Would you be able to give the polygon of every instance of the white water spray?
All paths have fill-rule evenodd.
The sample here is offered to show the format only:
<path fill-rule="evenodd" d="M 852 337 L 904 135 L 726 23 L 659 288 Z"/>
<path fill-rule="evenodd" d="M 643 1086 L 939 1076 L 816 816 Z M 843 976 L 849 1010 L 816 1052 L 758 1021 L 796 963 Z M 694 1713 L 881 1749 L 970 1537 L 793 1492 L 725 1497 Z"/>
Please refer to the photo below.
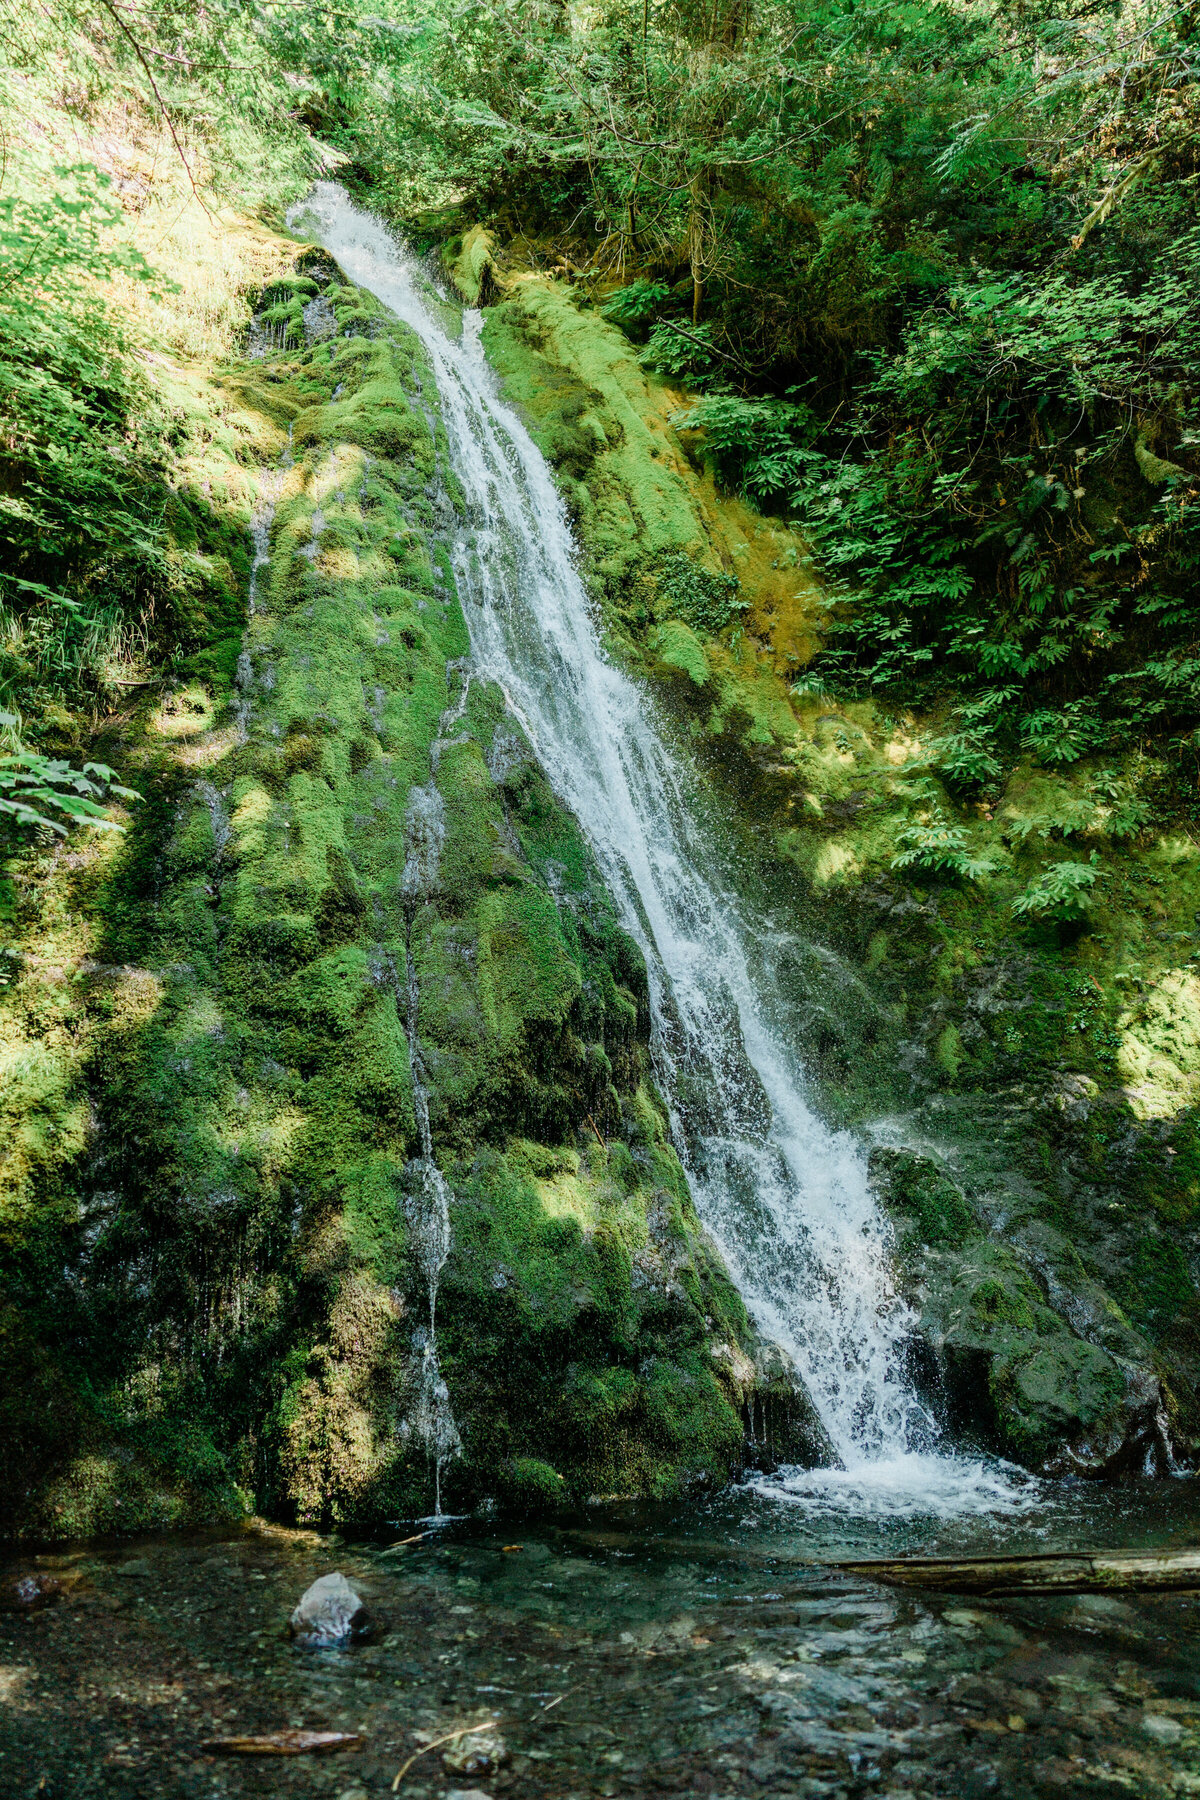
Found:
<path fill-rule="evenodd" d="M 716 1239 L 759 1330 L 792 1355 L 845 1469 L 785 1475 L 769 1487 L 781 1497 L 874 1511 L 956 1511 L 1004 1506 L 1009 1491 L 996 1472 L 935 1451 L 936 1430 L 903 1377 L 903 1352 L 912 1319 L 892 1286 L 889 1230 L 869 1190 L 864 1152 L 849 1134 L 829 1131 L 808 1104 L 802 1068 L 779 1025 L 784 1001 L 750 949 L 750 931 L 697 821 L 689 778 L 661 737 L 645 694 L 605 655 L 578 568 L 569 523 L 546 462 L 516 415 L 500 398 L 480 344 L 481 316 L 468 311 L 461 343 L 452 341 L 434 315 L 414 264 L 381 223 L 355 207 L 337 185 L 323 182 L 292 216 L 293 228 L 315 234 L 352 280 L 373 293 L 419 335 L 433 366 L 455 474 L 467 498 L 470 530 L 460 545 L 456 570 L 478 675 L 501 685 L 547 776 L 588 837 L 624 927 L 644 951 L 650 976 L 654 1057 L 701 1218 Z"/>

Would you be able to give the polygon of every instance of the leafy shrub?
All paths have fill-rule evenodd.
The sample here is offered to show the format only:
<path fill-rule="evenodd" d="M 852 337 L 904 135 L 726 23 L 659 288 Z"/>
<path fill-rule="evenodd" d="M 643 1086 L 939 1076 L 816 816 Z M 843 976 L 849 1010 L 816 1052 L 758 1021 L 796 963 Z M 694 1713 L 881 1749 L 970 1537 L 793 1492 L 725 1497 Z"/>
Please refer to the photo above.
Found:
<path fill-rule="evenodd" d="M 680 323 L 659 320 L 653 327 L 640 359 L 643 366 L 653 371 L 670 376 L 694 379 L 708 375 L 720 366 L 721 358 L 713 341 L 711 325 L 703 322 L 693 326 L 684 326 Z"/>
<path fill-rule="evenodd" d="M 664 282 L 646 279 L 639 279 L 613 293 L 602 307 L 603 316 L 620 326 L 641 325 L 653 317 L 670 294 L 670 287 Z"/>
<path fill-rule="evenodd" d="M 977 854 L 970 848 L 967 832 L 939 812 L 925 820 L 912 824 L 900 832 L 898 842 L 901 847 L 892 859 L 891 867 L 897 871 L 914 869 L 938 876 L 952 876 L 975 881 L 993 872 L 996 865 L 991 857 Z"/>
<path fill-rule="evenodd" d="M 1088 781 L 1088 790 L 1100 813 L 1098 824 L 1108 838 L 1119 842 L 1136 837 L 1151 820 L 1151 808 L 1138 799 L 1131 781 L 1112 768 L 1102 768 Z"/>
<path fill-rule="evenodd" d="M 131 800 L 141 798 L 135 791 L 119 785 L 112 769 L 103 764 L 87 762 L 81 771 L 62 761 L 26 750 L 0 756 L 0 846 L 5 835 L 12 836 L 44 828 L 63 836 L 71 824 L 87 824 L 97 829 L 120 830 L 124 828 L 104 816 L 103 805 L 109 795 Z"/>
<path fill-rule="evenodd" d="M 1082 700 L 1069 703 L 1061 709 L 1038 708 L 1026 714 L 1021 724 L 1021 743 L 1042 763 L 1051 767 L 1060 767 L 1076 761 L 1103 740 L 1106 734 L 1097 716 L 1094 702 Z"/>
<path fill-rule="evenodd" d="M 758 500 L 773 500 L 794 490 L 806 478 L 813 455 L 811 447 L 818 423 L 808 406 L 774 399 L 750 400 L 731 395 L 715 395 L 704 398 L 688 410 L 677 413 L 672 421 L 678 428 L 704 431 L 706 453 L 720 479 L 728 486 L 742 489 Z"/>
<path fill-rule="evenodd" d="M 1099 859 L 1094 851 L 1090 863 L 1063 861 L 1049 865 L 1011 902 L 1012 910 L 1018 917 L 1068 923 L 1077 922 L 1087 915 L 1089 898 L 1098 878 L 1098 871 L 1094 865 Z"/>
<path fill-rule="evenodd" d="M 1007 710 L 1018 691 L 1012 685 L 986 690 L 975 699 L 962 704 L 955 709 L 952 722 L 959 728 L 931 741 L 928 747 L 931 764 L 952 787 L 974 789 L 996 779 L 1003 771 L 997 739 Z"/>

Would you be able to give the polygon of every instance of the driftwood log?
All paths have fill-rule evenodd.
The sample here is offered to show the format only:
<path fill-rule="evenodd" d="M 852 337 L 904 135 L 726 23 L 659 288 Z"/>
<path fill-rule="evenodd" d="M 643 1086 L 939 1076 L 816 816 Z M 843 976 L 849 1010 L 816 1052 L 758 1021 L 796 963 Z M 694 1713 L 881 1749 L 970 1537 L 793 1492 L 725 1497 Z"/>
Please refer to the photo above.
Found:
<path fill-rule="evenodd" d="M 1095 1593 L 1114 1591 L 1200 1591 L 1200 1548 L 1192 1549 L 1053 1553 L 993 1558 L 905 1558 L 890 1560 L 841 1561 L 831 1566 L 873 1581 L 948 1593 L 995 1597 L 1010 1594 Z"/>

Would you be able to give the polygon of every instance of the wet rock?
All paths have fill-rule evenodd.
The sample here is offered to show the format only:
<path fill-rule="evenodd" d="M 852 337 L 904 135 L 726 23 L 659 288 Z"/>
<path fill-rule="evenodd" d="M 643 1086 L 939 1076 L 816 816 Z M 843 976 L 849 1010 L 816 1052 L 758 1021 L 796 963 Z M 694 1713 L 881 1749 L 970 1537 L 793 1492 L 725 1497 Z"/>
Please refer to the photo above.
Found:
<path fill-rule="evenodd" d="M 323 1647 L 361 1640 L 369 1635 L 375 1626 L 372 1617 L 360 1596 L 340 1571 L 319 1578 L 310 1585 L 291 1614 L 289 1626 L 292 1635 L 299 1643 L 308 1647 Z"/>
<path fill-rule="evenodd" d="M 1184 1734 L 1184 1728 L 1179 1721 L 1167 1715 L 1149 1713 L 1143 1716 L 1141 1723 L 1142 1731 L 1156 1742 L 1165 1745 L 1172 1745 L 1178 1742 Z"/>
<path fill-rule="evenodd" d="M 153 1576 L 153 1570 L 149 1561 L 143 1558 L 129 1560 L 112 1568 L 110 1572 L 118 1578 L 132 1580 L 141 1580 Z"/>
<path fill-rule="evenodd" d="M 989 1191 L 966 1193 L 933 1158 L 892 1149 L 876 1149 L 870 1158 L 871 1185 L 898 1227 L 906 1287 L 920 1312 L 920 1346 L 913 1366 L 921 1385 L 949 1428 L 1047 1475 L 1167 1474 L 1173 1466 L 1165 1403 L 1150 1348 L 1099 1283 L 1086 1272 L 1074 1244 L 1032 1213 L 1038 1195 L 1011 1176 Z"/>
<path fill-rule="evenodd" d="M 720 1343 L 710 1353 L 721 1377 L 741 1411 L 745 1429 L 744 1456 L 746 1467 L 770 1473 L 784 1464 L 808 1468 L 839 1466 L 839 1459 L 789 1353 L 780 1345 L 767 1340 L 759 1344 L 753 1361 L 737 1344 Z"/>
<path fill-rule="evenodd" d="M 55 1603 L 62 1597 L 62 1585 L 55 1577 L 39 1572 L 31 1572 L 6 1579 L 0 1590 L 0 1604 L 4 1609 L 22 1612 L 35 1612 Z"/>
<path fill-rule="evenodd" d="M 442 1754 L 443 1765 L 449 1773 L 469 1775 L 494 1772 L 509 1760 L 509 1752 L 506 1742 L 500 1734 L 479 1732 L 454 1739 Z"/>

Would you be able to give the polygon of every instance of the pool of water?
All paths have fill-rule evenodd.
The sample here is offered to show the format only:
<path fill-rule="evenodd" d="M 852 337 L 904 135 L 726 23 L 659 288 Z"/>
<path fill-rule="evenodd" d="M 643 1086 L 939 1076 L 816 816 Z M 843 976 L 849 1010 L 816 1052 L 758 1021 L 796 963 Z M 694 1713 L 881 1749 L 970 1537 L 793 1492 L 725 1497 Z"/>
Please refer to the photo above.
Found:
<path fill-rule="evenodd" d="M 398 1792 L 408 1800 L 467 1794 L 554 1797 L 704 1795 L 753 1800 L 830 1800 L 844 1796 L 1200 1795 L 1200 1596 L 1134 1594 L 978 1601 L 890 1589 L 829 1566 L 842 1557 L 1185 1545 L 1200 1543 L 1200 1482 L 1190 1479 L 1119 1486 L 1008 1483 L 996 1510 L 961 1518 L 863 1502 L 854 1489 L 765 1479 L 708 1503 L 668 1508 L 602 1507 L 549 1526 L 465 1520 L 434 1527 L 416 1543 L 343 1539 L 261 1525 L 220 1533 L 81 1545 L 6 1557 L 4 1583 L 29 1572 L 60 1583 L 59 1599 L 36 1613 L 0 1612 L 0 1796 L 60 1800 L 76 1796 L 214 1797 L 329 1795 L 332 1800 L 382 1800 L 406 1763 Z M 361 1590 L 378 1622 L 375 1637 L 351 1650 L 300 1651 L 286 1637 L 287 1614 L 313 1578 L 340 1568 Z M 207 1740 L 293 1727 L 356 1733 L 361 1744 L 331 1755 L 236 1759 L 204 1750 Z"/>

